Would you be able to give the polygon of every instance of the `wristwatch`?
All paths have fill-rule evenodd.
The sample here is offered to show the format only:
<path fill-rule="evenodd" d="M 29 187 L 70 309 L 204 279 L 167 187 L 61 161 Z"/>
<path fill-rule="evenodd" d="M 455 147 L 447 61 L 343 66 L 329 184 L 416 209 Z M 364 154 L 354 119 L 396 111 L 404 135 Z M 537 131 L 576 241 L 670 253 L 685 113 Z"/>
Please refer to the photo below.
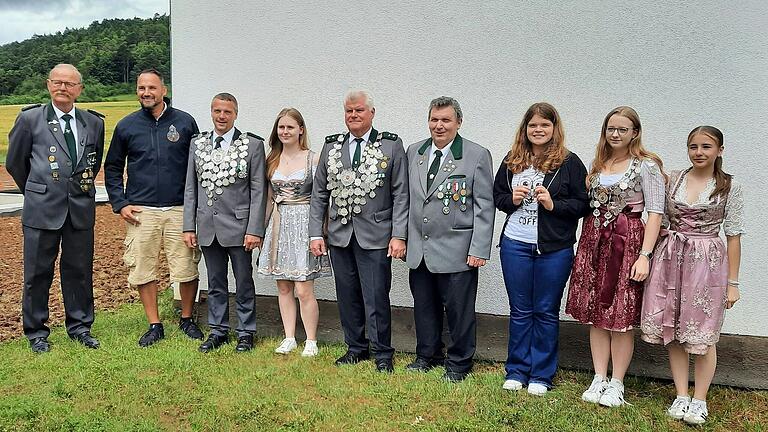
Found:
<path fill-rule="evenodd" d="M 652 256 L 652 251 L 647 251 L 641 250 L 638 254 L 644 256 L 650 260 Z"/>

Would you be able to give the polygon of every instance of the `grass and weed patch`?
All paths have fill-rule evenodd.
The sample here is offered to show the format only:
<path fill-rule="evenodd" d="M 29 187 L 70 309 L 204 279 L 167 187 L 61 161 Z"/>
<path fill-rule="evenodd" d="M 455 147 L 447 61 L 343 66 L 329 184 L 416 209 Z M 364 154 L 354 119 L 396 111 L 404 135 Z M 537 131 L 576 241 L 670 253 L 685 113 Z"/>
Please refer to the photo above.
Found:
<path fill-rule="evenodd" d="M 377 373 L 372 362 L 338 368 L 332 362 L 345 351 L 342 345 L 321 345 L 320 356 L 305 359 L 297 353 L 281 357 L 272 352 L 278 340 L 260 339 L 252 353 L 236 354 L 232 343 L 206 356 L 196 350 L 200 342 L 187 339 L 176 327 L 175 319 L 165 319 L 166 339 L 146 350 L 135 343 L 146 327 L 142 306 L 133 304 L 114 312 L 99 312 L 93 331 L 103 344 L 100 350 L 89 350 L 68 339 L 63 328 L 55 328 L 51 338 L 53 351 L 43 355 L 32 355 L 25 340 L 14 340 L 0 345 L 0 430 L 128 430 L 339 431 L 490 431 L 509 430 L 532 431 L 625 431 L 690 430 L 685 424 L 667 418 L 664 411 L 674 395 L 672 383 L 629 377 L 626 397 L 633 405 L 611 410 L 582 402 L 579 397 L 591 380 L 590 374 L 562 370 L 556 378 L 556 388 L 543 398 L 501 390 L 503 365 L 479 361 L 474 373 L 462 384 L 443 383 L 440 368 L 424 374 L 405 372 L 404 367 L 414 356 L 397 353 L 393 376 Z M 768 391 L 748 391 L 716 386 L 711 390 L 709 423 L 699 430 L 764 430 L 768 425 Z M 165 318 L 173 315 L 168 297 L 162 299 Z"/>

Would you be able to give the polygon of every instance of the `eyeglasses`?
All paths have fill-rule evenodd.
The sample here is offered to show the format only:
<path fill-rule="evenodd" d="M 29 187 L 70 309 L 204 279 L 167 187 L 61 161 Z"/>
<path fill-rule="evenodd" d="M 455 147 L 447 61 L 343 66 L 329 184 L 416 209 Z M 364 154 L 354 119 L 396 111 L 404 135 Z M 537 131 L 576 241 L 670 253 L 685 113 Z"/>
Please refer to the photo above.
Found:
<path fill-rule="evenodd" d="M 626 135 L 629 131 L 635 129 L 634 127 L 630 128 L 623 127 L 619 128 L 613 127 L 610 127 L 606 128 L 606 134 L 609 135 L 613 135 L 616 131 L 621 136 L 622 136 Z"/>
<path fill-rule="evenodd" d="M 58 80 L 54 80 L 48 79 L 47 81 L 54 87 L 59 87 L 63 85 L 68 89 L 71 89 L 81 84 L 82 83 L 71 82 Z"/>

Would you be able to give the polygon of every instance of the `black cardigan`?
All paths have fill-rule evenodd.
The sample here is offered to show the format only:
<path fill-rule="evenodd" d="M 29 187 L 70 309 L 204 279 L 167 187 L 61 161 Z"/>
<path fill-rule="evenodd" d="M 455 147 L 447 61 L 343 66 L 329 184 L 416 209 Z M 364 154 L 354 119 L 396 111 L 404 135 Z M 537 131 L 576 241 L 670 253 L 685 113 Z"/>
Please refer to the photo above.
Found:
<path fill-rule="evenodd" d="M 571 151 L 558 170 L 546 173 L 543 182 L 548 189 L 554 205 L 551 211 L 546 210 L 543 206 L 539 205 L 537 230 L 538 236 L 537 246 L 540 253 L 550 252 L 573 246 L 576 241 L 576 230 L 579 220 L 590 212 L 589 199 L 586 187 L 587 170 L 578 156 Z M 505 158 L 502 162 L 495 177 L 493 194 L 496 208 L 508 214 L 501 232 L 502 238 L 511 213 L 515 212 L 520 206 L 513 203 L 510 185 L 513 174 L 507 167 Z"/>

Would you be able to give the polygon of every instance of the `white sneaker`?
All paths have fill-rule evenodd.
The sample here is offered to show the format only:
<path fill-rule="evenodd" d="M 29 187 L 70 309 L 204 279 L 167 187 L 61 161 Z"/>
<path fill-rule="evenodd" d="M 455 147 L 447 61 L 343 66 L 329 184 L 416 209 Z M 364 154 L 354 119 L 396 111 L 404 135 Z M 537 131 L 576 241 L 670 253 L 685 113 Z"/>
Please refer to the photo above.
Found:
<path fill-rule="evenodd" d="M 548 387 L 543 384 L 533 382 L 535 383 L 529 383 L 527 392 L 531 395 L 540 396 L 544 396 L 548 391 Z"/>
<path fill-rule="evenodd" d="M 317 344 L 317 342 L 315 341 L 306 340 L 304 348 L 302 354 L 301 352 L 301 356 L 306 357 L 313 357 L 317 355 L 319 351 Z"/>
<path fill-rule="evenodd" d="M 515 391 L 521 390 L 523 386 L 523 384 L 519 381 L 512 379 L 506 379 L 502 387 L 504 390 Z"/>
<path fill-rule="evenodd" d="M 670 406 L 667 410 L 667 415 L 672 418 L 678 420 L 683 419 L 688 409 L 690 402 L 690 396 L 677 396 Z"/>
<path fill-rule="evenodd" d="M 287 354 L 296 349 L 298 345 L 295 338 L 285 338 L 275 350 L 275 353 L 282 354 Z"/>
<path fill-rule="evenodd" d="M 591 403 L 598 403 L 608 384 L 604 377 L 596 373 L 590 386 L 582 395 L 582 400 Z"/>
<path fill-rule="evenodd" d="M 700 425 L 706 422 L 708 414 L 706 402 L 701 400 L 693 399 L 690 404 L 687 411 L 682 419 L 687 423 L 695 425 Z"/>
<path fill-rule="evenodd" d="M 622 382 L 614 378 L 607 385 L 599 400 L 600 405 L 608 407 L 618 407 L 625 404 L 624 397 L 624 386 Z"/>

